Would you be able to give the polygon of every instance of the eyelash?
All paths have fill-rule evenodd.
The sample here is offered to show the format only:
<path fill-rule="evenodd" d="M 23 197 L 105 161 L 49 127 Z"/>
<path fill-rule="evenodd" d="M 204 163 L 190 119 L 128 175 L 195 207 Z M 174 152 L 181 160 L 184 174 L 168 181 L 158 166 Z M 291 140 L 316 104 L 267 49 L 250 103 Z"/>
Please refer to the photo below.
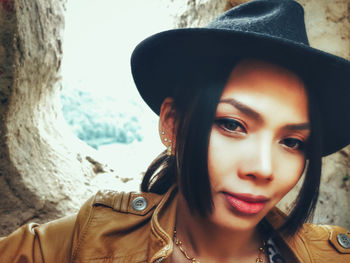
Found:
<path fill-rule="evenodd" d="M 294 138 L 286 138 L 281 141 L 281 142 L 284 146 L 291 150 L 296 151 L 304 151 L 305 149 L 305 142 L 304 142 L 301 140 Z M 291 142 L 293 145 L 294 146 L 289 146 L 286 144 L 290 144 Z"/>
<path fill-rule="evenodd" d="M 215 124 L 222 129 L 227 132 L 232 133 L 247 133 L 246 129 L 242 123 L 234 119 L 228 118 L 221 118 L 216 120 L 215 119 Z M 230 127 L 227 125 L 233 125 L 233 128 L 232 126 Z M 239 131 L 236 129 L 240 128 L 240 130 Z"/>
<path fill-rule="evenodd" d="M 220 128 L 229 133 L 247 133 L 247 131 L 243 124 L 239 121 L 234 119 L 228 118 L 221 118 L 215 120 L 215 124 Z M 303 152 L 305 149 L 305 142 L 299 139 L 290 137 L 291 138 L 286 138 L 282 140 L 281 141 L 281 145 L 282 144 L 289 150 L 294 151 L 298 151 Z M 235 125 L 230 127 L 226 125 Z M 239 129 L 241 130 L 236 130 Z"/>

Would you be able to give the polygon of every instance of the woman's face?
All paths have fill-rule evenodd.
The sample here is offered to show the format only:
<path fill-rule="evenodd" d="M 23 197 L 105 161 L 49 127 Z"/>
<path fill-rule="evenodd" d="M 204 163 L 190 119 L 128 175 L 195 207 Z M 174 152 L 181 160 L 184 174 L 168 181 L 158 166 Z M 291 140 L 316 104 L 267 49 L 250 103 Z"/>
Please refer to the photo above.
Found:
<path fill-rule="evenodd" d="M 217 108 L 216 114 L 210 137 L 208 153 L 208 168 L 214 205 L 214 209 L 209 220 L 220 226 L 238 230 L 246 230 L 254 228 L 263 217 L 293 188 L 299 179 L 305 167 L 305 160 L 304 147 L 310 132 L 309 125 L 307 97 L 303 83 L 296 75 L 284 68 L 261 61 L 246 60 L 239 63 L 234 69 L 224 90 Z"/>

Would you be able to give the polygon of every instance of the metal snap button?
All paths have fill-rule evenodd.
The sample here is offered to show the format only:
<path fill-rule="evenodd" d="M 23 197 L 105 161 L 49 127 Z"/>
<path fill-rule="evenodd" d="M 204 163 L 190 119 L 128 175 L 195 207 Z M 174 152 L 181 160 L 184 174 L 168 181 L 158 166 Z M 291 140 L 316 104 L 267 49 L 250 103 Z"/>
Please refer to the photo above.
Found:
<path fill-rule="evenodd" d="M 340 245 L 344 248 L 349 249 L 350 247 L 350 239 L 347 235 L 343 234 L 338 234 L 337 236 L 337 240 Z"/>
<path fill-rule="evenodd" d="M 147 201 L 144 197 L 140 196 L 138 197 L 136 197 L 132 202 L 132 208 L 137 211 L 141 211 L 145 209 L 146 209 L 147 205 Z"/>

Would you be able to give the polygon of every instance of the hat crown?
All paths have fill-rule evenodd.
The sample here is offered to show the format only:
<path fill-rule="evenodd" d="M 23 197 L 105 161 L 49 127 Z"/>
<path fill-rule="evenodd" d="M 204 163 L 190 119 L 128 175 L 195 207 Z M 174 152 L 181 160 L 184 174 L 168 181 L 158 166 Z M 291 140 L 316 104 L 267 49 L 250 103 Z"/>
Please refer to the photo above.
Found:
<path fill-rule="evenodd" d="M 285 39 L 303 44 L 309 46 L 304 20 L 304 12 L 302 6 L 298 3 L 292 0 L 256 0 L 240 5 L 229 10 L 217 18 L 207 25 L 207 28 L 230 30 L 254 33 Z"/>

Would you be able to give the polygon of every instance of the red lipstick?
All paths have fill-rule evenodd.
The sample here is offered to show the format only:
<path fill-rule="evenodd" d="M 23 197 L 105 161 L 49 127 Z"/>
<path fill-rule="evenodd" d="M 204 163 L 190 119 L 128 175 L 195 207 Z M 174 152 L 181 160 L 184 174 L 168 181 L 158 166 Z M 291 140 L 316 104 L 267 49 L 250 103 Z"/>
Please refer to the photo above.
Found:
<path fill-rule="evenodd" d="M 237 211 L 242 214 L 251 215 L 259 213 L 264 207 L 265 204 L 268 200 L 269 199 L 263 196 L 257 196 L 249 194 L 224 193 L 224 195 L 229 204 Z"/>

